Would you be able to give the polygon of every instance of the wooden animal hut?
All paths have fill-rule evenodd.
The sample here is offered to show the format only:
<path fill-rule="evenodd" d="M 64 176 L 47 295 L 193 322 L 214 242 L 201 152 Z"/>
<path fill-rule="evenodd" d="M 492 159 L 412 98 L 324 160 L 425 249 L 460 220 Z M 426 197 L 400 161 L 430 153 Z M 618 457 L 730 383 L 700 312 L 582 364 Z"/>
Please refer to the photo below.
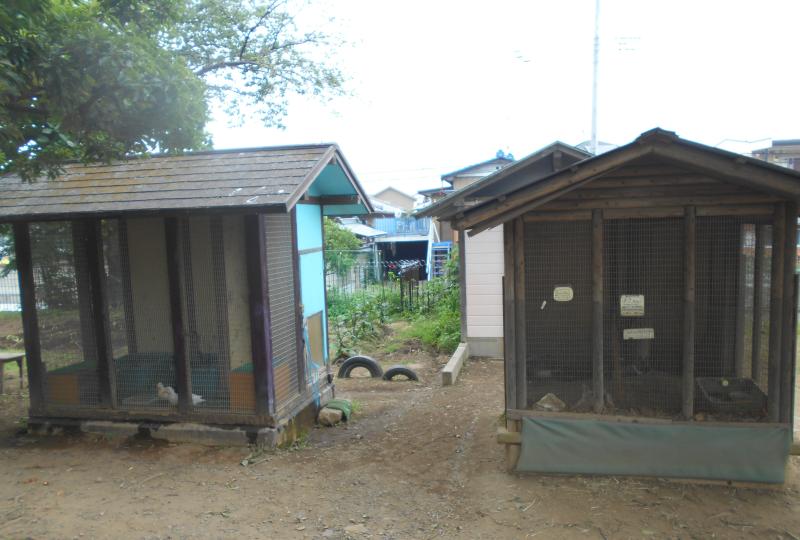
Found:
<path fill-rule="evenodd" d="M 680 139 L 672 133 L 655 128 L 624 147 L 579 162 L 456 215 L 452 225 L 472 235 L 504 223 L 504 333 L 507 430 L 497 436 L 507 447 L 509 465 L 519 471 L 638 475 L 781 483 L 791 442 L 794 395 L 796 306 L 795 263 L 800 172 Z"/>
<path fill-rule="evenodd" d="M 30 421 L 35 424 L 88 419 L 216 424 L 245 426 L 244 433 L 274 441 L 283 427 L 301 412 L 317 407 L 332 394 L 327 352 L 322 221 L 325 215 L 369 213 L 372 207 L 336 145 L 314 145 L 195 153 L 92 165 L 69 164 L 58 178 L 26 182 L 14 176 L 0 177 L 0 221 L 13 223 L 16 263 L 20 279 L 26 353 L 30 380 Z"/>

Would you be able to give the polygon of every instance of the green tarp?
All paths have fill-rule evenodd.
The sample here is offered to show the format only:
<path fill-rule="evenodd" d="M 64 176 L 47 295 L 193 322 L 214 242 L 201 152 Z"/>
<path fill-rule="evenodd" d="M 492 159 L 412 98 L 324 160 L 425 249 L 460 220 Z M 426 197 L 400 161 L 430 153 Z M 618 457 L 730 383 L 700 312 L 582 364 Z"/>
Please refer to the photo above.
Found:
<path fill-rule="evenodd" d="M 651 476 L 770 483 L 782 483 L 793 434 L 788 426 L 774 424 L 730 426 L 683 423 L 652 424 L 613 421 L 530 417 L 523 419 L 521 453 L 517 466 L 519 472 Z"/>

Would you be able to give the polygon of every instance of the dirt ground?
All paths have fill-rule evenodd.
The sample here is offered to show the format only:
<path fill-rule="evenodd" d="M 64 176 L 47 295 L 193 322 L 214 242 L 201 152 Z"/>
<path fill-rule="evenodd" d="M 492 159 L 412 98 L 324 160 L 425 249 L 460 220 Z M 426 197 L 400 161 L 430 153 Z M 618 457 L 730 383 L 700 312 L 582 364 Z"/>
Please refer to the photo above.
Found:
<path fill-rule="evenodd" d="M 793 457 L 785 487 L 757 490 L 625 478 L 516 476 L 505 473 L 503 449 L 493 440 L 502 402 L 502 364 L 497 361 L 469 362 L 457 386 L 442 389 L 436 372 L 445 358 L 414 350 L 397 352 L 419 369 L 421 382 L 386 382 L 360 378 L 337 382 L 337 396 L 354 399 L 359 410 L 348 426 L 312 430 L 306 441 L 295 448 L 253 455 L 247 467 L 241 464 L 250 450 L 166 444 L 145 440 L 113 440 L 60 436 L 37 438 L 19 434 L 28 399 L 12 375 L 6 381 L 6 394 L 0 398 L 0 537 L 5 538 L 461 538 L 800 538 L 800 461 Z"/>

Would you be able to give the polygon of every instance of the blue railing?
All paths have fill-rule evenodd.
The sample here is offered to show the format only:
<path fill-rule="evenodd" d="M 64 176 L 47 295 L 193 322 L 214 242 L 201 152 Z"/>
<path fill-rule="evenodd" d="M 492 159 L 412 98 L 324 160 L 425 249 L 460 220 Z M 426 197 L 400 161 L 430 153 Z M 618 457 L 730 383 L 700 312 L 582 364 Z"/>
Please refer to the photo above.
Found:
<path fill-rule="evenodd" d="M 381 231 L 385 232 L 389 235 L 427 235 L 429 231 L 431 219 L 427 217 L 423 218 L 400 217 L 398 218 L 375 218 L 370 226 Z"/>

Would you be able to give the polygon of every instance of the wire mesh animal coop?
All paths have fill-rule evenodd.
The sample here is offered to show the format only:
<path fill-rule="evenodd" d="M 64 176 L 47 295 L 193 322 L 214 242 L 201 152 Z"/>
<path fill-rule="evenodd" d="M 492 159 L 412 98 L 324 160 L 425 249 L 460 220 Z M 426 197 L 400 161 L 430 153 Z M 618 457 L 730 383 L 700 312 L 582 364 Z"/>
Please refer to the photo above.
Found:
<path fill-rule="evenodd" d="M 584 161 L 464 213 L 454 226 L 475 233 L 504 222 L 505 238 L 505 286 L 506 410 L 511 432 L 522 431 L 521 446 L 512 447 L 509 460 L 520 470 L 695 477 L 773 482 L 781 480 L 791 438 L 795 380 L 797 198 L 800 194 L 799 173 L 679 139 L 672 133 L 654 129 L 627 146 Z"/>
<path fill-rule="evenodd" d="M 59 419 L 96 419 L 194 422 L 277 428 L 310 407 L 317 407 L 332 391 L 328 370 L 322 216 L 345 208 L 350 214 L 370 211 L 361 189 L 335 146 L 325 145 L 191 154 L 183 157 L 157 157 L 107 165 L 69 165 L 61 178 L 27 183 L 11 175 L 0 179 L 0 219 L 13 222 L 16 265 L 20 276 L 22 309 L 31 398 L 31 422 L 49 422 Z"/>

